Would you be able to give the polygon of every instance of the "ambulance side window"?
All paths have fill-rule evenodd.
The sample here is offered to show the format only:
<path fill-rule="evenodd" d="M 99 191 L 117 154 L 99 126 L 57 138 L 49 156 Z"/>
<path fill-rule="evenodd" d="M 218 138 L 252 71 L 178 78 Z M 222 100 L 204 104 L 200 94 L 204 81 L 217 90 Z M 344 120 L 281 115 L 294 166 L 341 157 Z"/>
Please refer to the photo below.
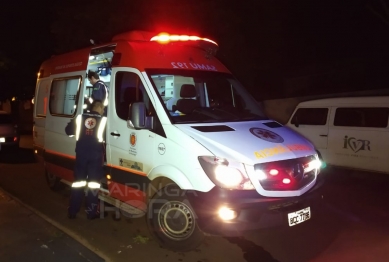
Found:
<path fill-rule="evenodd" d="M 35 115 L 38 117 L 46 117 L 47 111 L 48 96 L 50 88 L 50 81 L 52 80 L 41 80 L 38 87 L 35 99 Z"/>
<path fill-rule="evenodd" d="M 129 105 L 135 102 L 143 101 L 143 95 L 140 91 L 138 86 L 141 82 L 138 75 L 134 73 L 128 72 L 116 72 L 115 89 L 115 98 L 116 112 L 119 118 L 124 119 L 122 120 L 127 120 L 128 116 L 129 109 Z"/>
<path fill-rule="evenodd" d="M 137 74 L 130 72 L 116 72 L 115 91 L 115 96 L 116 112 L 119 117 L 124 120 L 127 120 L 128 116 L 129 109 L 129 105 L 135 102 L 144 102 L 149 116 L 155 116 L 155 111 L 153 106 L 142 82 Z"/>
<path fill-rule="evenodd" d="M 162 126 L 157 116 L 154 108 L 142 82 L 138 75 L 136 73 L 128 72 L 116 72 L 115 89 L 115 96 L 116 112 L 119 118 L 126 120 L 128 119 L 129 105 L 135 102 L 144 102 L 146 107 L 148 116 L 154 116 L 155 121 L 154 130 L 151 130 L 158 134 L 163 135 L 164 133 L 162 129 Z"/>
<path fill-rule="evenodd" d="M 58 115 L 67 116 L 71 117 L 75 115 L 76 111 L 76 107 L 78 98 L 78 92 L 80 85 L 81 81 L 81 77 L 72 77 L 74 78 L 58 79 L 54 79 L 51 86 L 50 95 L 49 107 L 51 115 Z"/>

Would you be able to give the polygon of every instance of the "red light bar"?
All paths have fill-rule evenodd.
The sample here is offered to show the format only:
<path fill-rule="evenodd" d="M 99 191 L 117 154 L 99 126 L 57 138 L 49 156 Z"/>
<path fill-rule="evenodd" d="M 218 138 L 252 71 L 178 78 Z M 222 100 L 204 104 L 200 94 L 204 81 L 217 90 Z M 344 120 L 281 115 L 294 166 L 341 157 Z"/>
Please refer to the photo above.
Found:
<path fill-rule="evenodd" d="M 292 181 L 288 178 L 285 178 L 281 181 L 285 184 L 290 184 L 291 182 Z"/>
<path fill-rule="evenodd" d="M 269 172 L 270 175 L 274 176 L 279 174 L 279 171 L 276 169 L 271 169 Z"/>
<path fill-rule="evenodd" d="M 219 45 L 214 41 L 211 40 L 207 38 L 202 38 L 197 36 L 179 35 L 171 35 L 164 33 L 162 33 L 158 35 L 151 38 L 150 41 L 156 41 L 160 43 L 167 43 L 173 41 L 204 41 L 209 42 L 217 46 Z"/>

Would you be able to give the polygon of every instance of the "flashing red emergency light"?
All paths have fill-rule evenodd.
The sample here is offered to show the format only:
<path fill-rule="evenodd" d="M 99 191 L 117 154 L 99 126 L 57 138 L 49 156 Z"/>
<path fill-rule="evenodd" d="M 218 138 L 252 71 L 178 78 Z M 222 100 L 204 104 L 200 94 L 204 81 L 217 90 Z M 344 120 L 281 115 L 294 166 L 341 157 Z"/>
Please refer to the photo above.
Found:
<path fill-rule="evenodd" d="M 285 178 L 281 181 L 285 184 L 290 184 L 291 182 L 292 181 L 288 178 Z"/>
<path fill-rule="evenodd" d="M 271 169 L 269 172 L 270 175 L 274 176 L 279 174 L 279 171 L 276 169 Z"/>
<path fill-rule="evenodd" d="M 162 44 L 165 44 L 174 41 L 204 41 L 209 42 L 217 46 L 219 45 L 214 41 L 207 38 L 202 38 L 197 36 L 179 35 L 171 35 L 166 33 L 162 33 L 158 35 L 151 38 L 150 41 L 156 41 Z"/>

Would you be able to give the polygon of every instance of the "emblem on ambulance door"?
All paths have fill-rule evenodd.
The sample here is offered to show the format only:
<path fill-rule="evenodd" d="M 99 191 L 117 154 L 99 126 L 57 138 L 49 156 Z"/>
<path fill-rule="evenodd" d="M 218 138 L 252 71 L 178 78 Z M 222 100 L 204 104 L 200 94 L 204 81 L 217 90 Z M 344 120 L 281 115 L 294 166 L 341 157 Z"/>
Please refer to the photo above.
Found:
<path fill-rule="evenodd" d="M 131 133 L 130 136 L 130 142 L 131 146 L 135 147 L 134 146 L 136 145 L 136 139 L 137 141 L 136 136 L 136 134 L 135 133 Z"/>
<path fill-rule="evenodd" d="M 250 132 L 257 137 L 266 141 L 276 143 L 280 143 L 284 142 L 284 139 L 282 137 L 275 133 L 271 131 L 265 129 L 259 128 L 250 128 Z"/>
<path fill-rule="evenodd" d="M 166 151 L 166 148 L 164 144 L 162 143 L 161 142 L 158 146 L 158 151 L 160 155 L 164 155 Z"/>
<path fill-rule="evenodd" d="M 93 118 L 88 118 L 84 121 L 86 122 L 84 123 L 86 128 L 89 129 L 93 129 L 96 125 L 96 120 Z"/>

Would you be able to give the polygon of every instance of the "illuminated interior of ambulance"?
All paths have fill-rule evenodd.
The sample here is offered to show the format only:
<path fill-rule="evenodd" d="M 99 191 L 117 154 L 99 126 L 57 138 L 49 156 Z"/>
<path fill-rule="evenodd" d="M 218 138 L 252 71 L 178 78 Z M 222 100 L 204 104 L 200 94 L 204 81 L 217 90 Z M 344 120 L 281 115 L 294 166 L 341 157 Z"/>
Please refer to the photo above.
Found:
<path fill-rule="evenodd" d="M 243 121 L 260 120 L 267 119 L 260 106 L 257 102 L 242 86 L 232 75 L 225 73 L 191 70 L 169 69 L 155 69 L 151 70 L 146 70 L 163 103 L 173 122 L 174 123 L 218 122 Z"/>

